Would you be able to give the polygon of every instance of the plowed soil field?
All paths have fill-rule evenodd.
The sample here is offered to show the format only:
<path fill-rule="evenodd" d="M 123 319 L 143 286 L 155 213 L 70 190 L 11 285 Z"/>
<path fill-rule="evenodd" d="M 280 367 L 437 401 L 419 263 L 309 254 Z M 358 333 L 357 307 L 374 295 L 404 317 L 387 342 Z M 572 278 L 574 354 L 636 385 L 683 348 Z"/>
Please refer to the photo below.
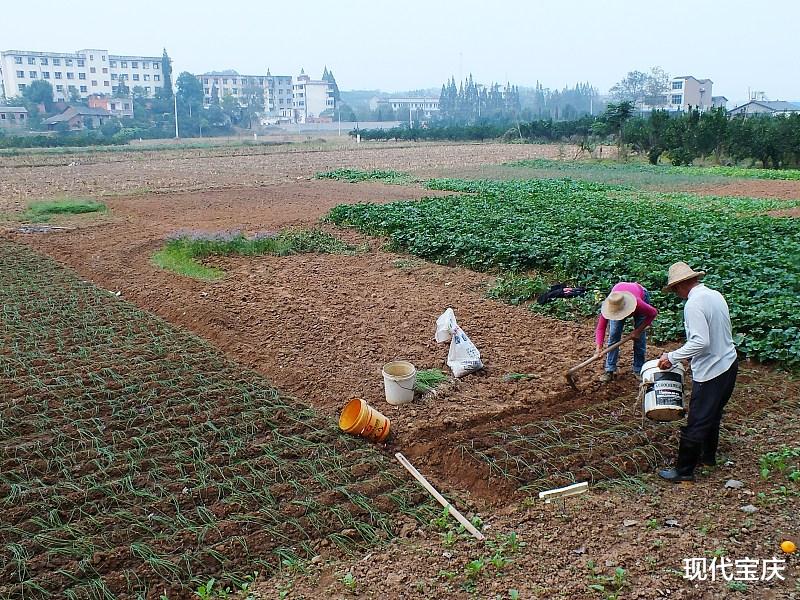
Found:
<path fill-rule="evenodd" d="M 384 202 L 436 194 L 416 185 L 354 184 L 312 178 L 315 172 L 339 167 L 396 169 L 423 178 L 521 158 L 556 157 L 556 147 L 489 144 L 396 146 L 388 144 L 333 150 L 267 150 L 236 155 L 235 151 L 186 151 L 8 159 L 0 165 L 0 202 L 5 210 L 17 210 L 25 200 L 66 194 L 102 198 L 109 210 L 105 215 L 72 217 L 53 222 L 68 229 L 42 234 L 19 233 L 10 224 L 5 236 L 70 267 L 82 278 L 125 301 L 209 342 L 231 362 L 256 373 L 279 391 L 333 419 L 350 397 L 360 397 L 392 419 L 393 437 L 378 450 L 382 460 L 401 450 L 441 489 L 457 498 L 466 511 L 502 515 L 497 526 L 525 530 L 524 521 L 541 517 L 515 511 L 531 492 L 548 483 L 567 483 L 572 476 L 593 481 L 650 471 L 673 453 L 676 427 L 641 423 L 636 404 L 637 382 L 630 373 L 630 351 L 621 353 L 621 375 L 611 385 L 599 385 L 597 364 L 578 375 L 578 390 L 567 387 L 562 373 L 594 352 L 593 324 L 558 321 L 485 297 L 493 277 L 456 267 L 436 265 L 386 250 L 383 241 L 325 224 L 324 229 L 362 249 L 354 255 L 313 254 L 210 259 L 210 263 L 226 271 L 222 280 L 202 282 L 160 270 L 150 260 L 169 235 L 181 230 L 254 232 L 313 226 L 337 203 Z M 452 306 L 461 326 L 480 349 L 486 368 L 477 374 L 449 382 L 405 408 L 391 407 L 384 399 L 381 366 L 401 357 L 421 368 L 446 368 L 447 344 L 434 343 L 435 319 Z M 306 538 L 310 551 L 324 553 L 331 564 L 310 579 L 299 578 L 297 597 L 344 594 L 415 597 L 413 576 L 350 588 L 338 582 L 351 560 Z M 604 543 L 616 544 L 614 532 L 596 532 L 591 551 L 600 559 L 632 568 L 646 598 L 658 597 L 649 582 L 659 575 L 634 566 L 631 551 L 603 554 Z M 796 384 L 779 391 L 738 396 L 731 422 L 766 410 L 785 411 L 784 401 Z M 473 581 L 456 568 L 463 587 L 417 566 L 426 579 L 419 594 L 470 596 Z M 586 558 L 569 546 L 551 565 L 570 565 L 572 597 L 601 597 L 588 592 L 582 571 Z M 597 492 L 590 502 L 611 502 L 604 518 L 623 520 L 625 491 Z M 604 432 L 591 452 L 575 451 L 584 441 L 580 424 L 593 421 Z M 218 541 L 243 537 L 256 553 L 277 551 L 231 525 Z M 530 463 L 542 454 L 523 443 L 538 443 L 559 448 L 545 466 Z M 534 597 L 542 577 L 519 574 L 519 586 Z M 277 585 L 291 590 L 285 579 L 272 579 L 262 591 L 265 598 L 278 596 Z M 679 557 L 670 563 L 660 548 L 651 553 L 668 568 L 681 568 Z M 392 556 L 386 555 L 375 563 L 375 574 L 391 567 Z M 410 525 L 403 535 L 439 537 Z M 767 370 L 751 365 L 749 377 L 758 380 Z M 170 540 L 157 548 L 167 554 L 178 552 Z M 551 542 L 531 533 L 542 549 Z M 430 550 L 428 540 L 411 547 L 425 550 Z M 699 512 L 687 513 L 686 520 L 700 520 Z M 436 562 L 449 550 L 436 547 Z M 657 356 L 662 349 L 650 346 L 648 356 Z M 686 589 L 678 578 L 669 589 Z M 484 590 L 499 594 L 508 592 L 493 586 Z M 319 539 L 332 534 L 320 525 Z M 391 491 L 373 481 L 379 494 Z M 726 437 L 723 451 L 735 452 Z M 759 181 L 760 186 L 787 183 Z M 378 511 L 399 512 L 388 505 Z"/>

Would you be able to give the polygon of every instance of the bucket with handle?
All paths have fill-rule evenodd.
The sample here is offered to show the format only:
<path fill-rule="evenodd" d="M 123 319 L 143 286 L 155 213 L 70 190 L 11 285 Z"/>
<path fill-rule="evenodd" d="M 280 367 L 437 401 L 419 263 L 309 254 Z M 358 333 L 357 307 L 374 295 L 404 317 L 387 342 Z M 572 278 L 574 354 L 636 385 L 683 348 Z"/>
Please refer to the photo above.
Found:
<path fill-rule="evenodd" d="M 416 370 L 414 365 L 407 361 L 399 360 L 390 362 L 384 365 L 382 371 L 383 375 L 386 399 L 389 404 L 396 405 L 403 405 L 412 402 L 414 397 L 414 390 L 416 383 Z"/>
<path fill-rule="evenodd" d="M 685 415 L 683 396 L 684 367 L 679 363 L 666 370 L 658 369 L 658 360 L 653 360 L 645 363 L 641 369 L 642 383 L 644 390 L 643 408 L 645 414 L 649 419 L 662 422 L 673 421 L 680 419 Z"/>
<path fill-rule="evenodd" d="M 378 411 L 371 407 L 363 400 L 359 398 L 353 398 L 345 406 L 339 418 L 339 427 L 343 432 L 361 436 L 371 441 L 383 443 L 390 434 L 390 420 Z"/>

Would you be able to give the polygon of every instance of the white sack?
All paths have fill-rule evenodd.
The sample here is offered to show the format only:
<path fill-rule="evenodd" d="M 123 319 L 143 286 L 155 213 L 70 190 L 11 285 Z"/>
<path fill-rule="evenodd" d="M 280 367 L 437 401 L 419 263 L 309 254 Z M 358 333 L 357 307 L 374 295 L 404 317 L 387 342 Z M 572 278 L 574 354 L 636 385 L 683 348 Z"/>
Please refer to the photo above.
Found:
<path fill-rule="evenodd" d="M 464 331 L 457 324 L 453 310 L 449 308 L 437 319 L 435 338 L 437 342 L 451 341 L 447 360 L 447 364 L 451 369 L 456 378 L 483 369 L 483 364 L 480 357 L 480 352 Z"/>

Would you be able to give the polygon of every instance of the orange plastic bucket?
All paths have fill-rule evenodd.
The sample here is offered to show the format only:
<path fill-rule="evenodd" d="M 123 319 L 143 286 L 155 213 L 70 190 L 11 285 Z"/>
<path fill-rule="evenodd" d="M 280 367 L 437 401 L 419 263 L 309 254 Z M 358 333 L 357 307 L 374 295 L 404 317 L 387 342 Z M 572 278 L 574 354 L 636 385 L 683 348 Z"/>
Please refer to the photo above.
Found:
<path fill-rule="evenodd" d="M 359 398 L 353 398 L 345 406 L 339 418 L 339 426 L 342 431 L 355 435 L 359 435 L 371 441 L 382 442 L 388 437 L 390 430 L 390 420 L 378 411 L 369 406 L 366 402 Z"/>

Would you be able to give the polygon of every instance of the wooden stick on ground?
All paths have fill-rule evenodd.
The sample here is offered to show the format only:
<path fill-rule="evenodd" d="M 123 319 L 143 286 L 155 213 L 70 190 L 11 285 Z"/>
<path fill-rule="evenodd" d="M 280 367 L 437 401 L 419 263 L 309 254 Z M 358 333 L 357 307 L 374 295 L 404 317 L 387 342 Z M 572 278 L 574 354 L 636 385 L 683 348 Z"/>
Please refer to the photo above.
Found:
<path fill-rule="evenodd" d="M 428 482 L 406 458 L 403 454 L 398 452 L 394 455 L 397 459 L 411 474 L 443 507 L 447 508 L 450 514 L 459 521 L 460 524 L 472 535 L 479 540 L 485 540 L 484 535 L 480 532 L 454 507 Z"/>

